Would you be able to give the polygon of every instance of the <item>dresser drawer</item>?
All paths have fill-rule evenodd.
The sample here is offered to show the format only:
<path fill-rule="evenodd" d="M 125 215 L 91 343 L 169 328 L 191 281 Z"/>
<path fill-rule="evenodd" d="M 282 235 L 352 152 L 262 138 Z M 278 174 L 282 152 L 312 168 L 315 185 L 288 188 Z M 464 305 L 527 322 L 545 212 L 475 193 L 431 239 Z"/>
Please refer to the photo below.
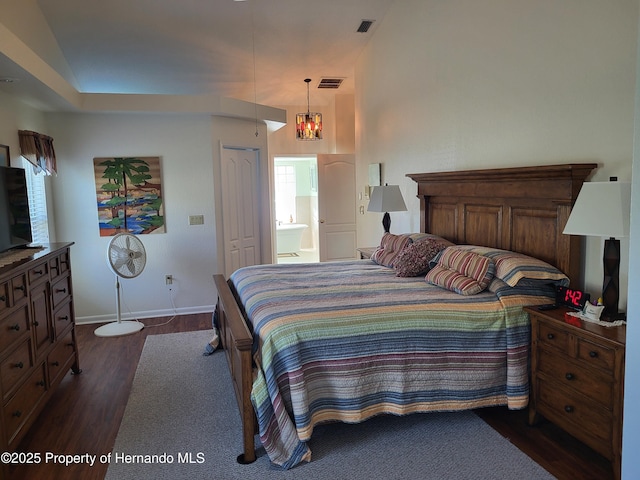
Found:
<path fill-rule="evenodd" d="M 44 395 L 46 391 L 46 387 L 44 371 L 44 366 L 40 364 L 16 393 L 7 403 L 3 408 L 4 422 L 6 430 L 6 438 L 10 447 L 14 447 L 13 443 L 25 422 L 28 420 L 30 414 L 34 409 L 39 401 Z"/>
<path fill-rule="evenodd" d="M 54 314 L 53 322 L 54 324 L 54 330 L 56 338 L 63 334 L 66 329 L 72 325 L 72 321 L 73 319 L 71 310 L 72 306 L 72 302 L 68 301 L 59 308 Z"/>
<path fill-rule="evenodd" d="M 537 339 L 540 344 L 553 349 L 563 352 L 567 352 L 570 345 L 570 340 L 569 335 L 566 331 L 556 327 L 544 321 L 540 321 L 538 324 Z"/>
<path fill-rule="evenodd" d="M 70 277 L 66 275 L 66 277 L 58 281 L 51 287 L 51 291 L 53 302 L 53 309 L 57 308 L 63 302 L 70 297 Z"/>
<path fill-rule="evenodd" d="M 5 398 L 10 394 L 16 385 L 27 373 L 32 365 L 31 360 L 31 342 L 29 337 L 24 342 L 20 343 L 0 364 L 0 379 L 2 386 L 3 397 Z"/>
<path fill-rule="evenodd" d="M 553 382 L 548 382 L 543 379 L 539 378 L 537 395 L 538 409 L 544 416 L 568 432 L 608 458 L 612 457 L 612 416 L 609 411 L 594 403 L 589 401 Z"/>
<path fill-rule="evenodd" d="M 28 274 L 29 284 L 33 284 L 40 280 L 44 278 L 48 278 L 48 262 L 43 262 L 33 267 L 28 270 Z"/>
<path fill-rule="evenodd" d="M 0 322 L 0 356 L 2 356 L 3 352 L 21 339 L 29 329 L 29 318 L 28 305 L 24 305 L 5 317 Z"/>
<path fill-rule="evenodd" d="M 49 371 L 49 376 L 50 384 L 54 384 L 57 380 L 59 376 L 64 376 L 70 367 L 70 364 L 75 355 L 75 345 L 73 331 L 69 331 L 62 339 L 59 339 L 55 347 L 47 357 L 47 364 Z"/>
<path fill-rule="evenodd" d="M 549 380 L 556 382 L 583 394 L 590 398 L 604 407 L 611 410 L 613 403 L 613 380 L 612 375 L 607 375 L 601 372 L 590 369 L 586 366 L 581 366 L 579 363 L 570 361 L 561 355 L 546 352 L 538 356 L 538 373 L 547 376 Z"/>
<path fill-rule="evenodd" d="M 23 274 L 12 278 L 10 282 L 11 306 L 16 305 L 22 300 L 28 298 L 26 275 Z"/>
<path fill-rule="evenodd" d="M 10 307 L 9 294 L 9 281 L 0 282 L 0 315 L 7 309 Z"/>

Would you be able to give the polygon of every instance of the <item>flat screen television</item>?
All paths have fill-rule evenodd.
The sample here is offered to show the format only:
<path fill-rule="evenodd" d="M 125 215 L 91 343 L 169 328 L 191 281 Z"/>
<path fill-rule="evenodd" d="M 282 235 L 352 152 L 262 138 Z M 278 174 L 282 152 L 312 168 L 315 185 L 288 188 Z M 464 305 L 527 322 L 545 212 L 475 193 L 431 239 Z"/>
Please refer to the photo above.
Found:
<path fill-rule="evenodd" d="M 24 247 L 32 242 L 31 224 L 25 170 L 20 168 L 0 166 L 0 253 L 13 248 Z"/>

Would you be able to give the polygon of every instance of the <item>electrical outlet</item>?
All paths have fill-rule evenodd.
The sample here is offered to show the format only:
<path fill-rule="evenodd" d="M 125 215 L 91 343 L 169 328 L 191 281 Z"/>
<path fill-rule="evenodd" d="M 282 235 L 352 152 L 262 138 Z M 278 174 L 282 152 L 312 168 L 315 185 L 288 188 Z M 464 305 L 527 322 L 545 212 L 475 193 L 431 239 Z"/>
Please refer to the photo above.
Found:
<path fill-rule="evenodd" d="M 173 284 L 173 276 L 171 275 L 165 275 L 165 283 L 168 287 L 169 286 Z"/>

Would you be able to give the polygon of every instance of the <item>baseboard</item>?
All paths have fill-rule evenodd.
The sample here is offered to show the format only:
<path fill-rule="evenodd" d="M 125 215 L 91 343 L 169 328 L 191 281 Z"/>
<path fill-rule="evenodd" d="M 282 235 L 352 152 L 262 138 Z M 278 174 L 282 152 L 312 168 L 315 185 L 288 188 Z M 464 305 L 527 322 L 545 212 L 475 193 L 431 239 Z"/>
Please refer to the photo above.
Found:
<path fill-rule="evenodd" d="M 208 313 L 212 313 L 215 309 L 215 305 L 203 305 L 205 306 L 187 307 L 183 307 L 175 309 L 168 309 L 148 311 L 127 313 L 122 313 L 122 320 L 140 320 L 145 318 L 162 317 L 169 317 L 175 315 L 182 315 Z M 116 318 L 114 314 L 110 314 L 106 315 L 82 316 L 76 317 L 76 324 L 95 324 L 116 321 Z"/>

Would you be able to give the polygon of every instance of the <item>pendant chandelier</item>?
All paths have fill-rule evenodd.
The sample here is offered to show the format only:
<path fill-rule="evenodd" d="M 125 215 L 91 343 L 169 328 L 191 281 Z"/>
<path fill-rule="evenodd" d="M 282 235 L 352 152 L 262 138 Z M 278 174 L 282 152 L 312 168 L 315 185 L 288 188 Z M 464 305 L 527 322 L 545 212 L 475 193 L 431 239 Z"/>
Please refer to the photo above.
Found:
<path fill-rule="evenodd" d="M 304 80 L 307 84 L 307 100 L 308 108 L 306 113 L 300 113 L 296 115 L 296 140 L 322 140 L 322 113 L 310 113 L 309 90 L 309 84 L 312 79 L 306 79 Z"/>

